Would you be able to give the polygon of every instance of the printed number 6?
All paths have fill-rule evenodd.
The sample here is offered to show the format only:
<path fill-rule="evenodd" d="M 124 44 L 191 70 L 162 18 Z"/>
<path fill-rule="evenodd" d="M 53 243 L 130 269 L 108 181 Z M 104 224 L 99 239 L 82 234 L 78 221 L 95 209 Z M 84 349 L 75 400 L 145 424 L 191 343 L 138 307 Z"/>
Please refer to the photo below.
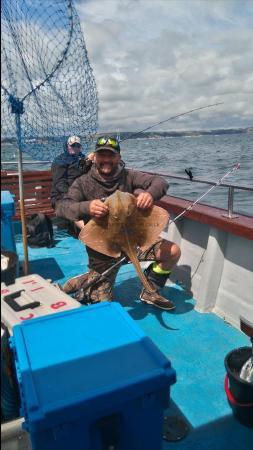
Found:
<path fill-rule="evenodd" d="M 28 320 L 34 317 L 34 314 L 30 313 L 29 314 L 29 315 L 25 317 L 20 317 L 20 320 Z"/>

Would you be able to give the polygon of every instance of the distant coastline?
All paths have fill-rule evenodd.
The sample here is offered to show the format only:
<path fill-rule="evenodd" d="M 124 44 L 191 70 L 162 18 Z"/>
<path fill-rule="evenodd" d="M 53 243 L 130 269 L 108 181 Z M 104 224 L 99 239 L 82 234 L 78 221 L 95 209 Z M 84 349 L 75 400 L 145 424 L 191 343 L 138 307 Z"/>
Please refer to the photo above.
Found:
<path fill-rule="evenodd" d="M 219 129 L 208 130 L 178 131 L 148 131 L 139 133 L 138 131 L 136 132 L 129 131 L 121 132 L 117 131 L 105 132 L 100 132 L 95 135 L 99 136 L 116 136 L 120 133 L 120 140 L 133 139 L 137 138 L 142 139 L 149 139 L 169 137 L 195 137 L 207 135 L 225 135 L 251 133 L 253 134 L 253 127 L 249 127 L 245 128 L 241 128 Z M 34 136 L 29 140 L 33 143 L 38 143 L 43 144 L 47 144 L 51 141 L 56 141 L 60 138 L 63 142 L 66 138 L 65 136 L 55 137 L 41 137 L 35 138 Z M 16 143 L 16 137 L 10 137 L 8 138 L 4 138 L 0 141 L 3 143 Z M 79 135 L 82 137 L 82 134 Z"/>
<path fill-rule="evenodd" d="M 253 133 L 253 127 L 249 127 L 247 128 L 242 128 L 220 129 L 207 130 L 181 131 L 159 131 L 147 132 L 149 131 L 138 133 L 139 132 L 134 133 L 129 131 L 127 132 L 120 132 L 120 140 L 128 139 L 143 138 L 147 139 L 150 138 L 155 139 L 153 138 L 170 137 L 195 137 L 207 135 L 222 135 L 227 134 L 229 135 L 234 134 Z M 104 135 L 109 136 L 115 136 L 118 134 L 114 132 L 105 132 Z M 100 135 L 103 133 L 97 133 Z"/>

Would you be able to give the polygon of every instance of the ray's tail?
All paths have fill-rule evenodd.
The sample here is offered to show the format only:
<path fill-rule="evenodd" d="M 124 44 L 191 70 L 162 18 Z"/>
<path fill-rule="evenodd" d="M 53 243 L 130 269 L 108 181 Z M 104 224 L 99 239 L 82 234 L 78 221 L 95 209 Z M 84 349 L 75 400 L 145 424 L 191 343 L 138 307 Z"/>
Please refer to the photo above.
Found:
<path fill-rule="evenodd" d="M 127 255 L 133 264 L 140 279 L 144 287 L 147 291 L 152 293 L 156 291 L 148 281 L 143 272 L 142 271 L 139 260 L 138 260 L 136 252 L 133 250 L 131 246 L 130 245 L 128 249 L 124 249 L 124 251 Z"/>

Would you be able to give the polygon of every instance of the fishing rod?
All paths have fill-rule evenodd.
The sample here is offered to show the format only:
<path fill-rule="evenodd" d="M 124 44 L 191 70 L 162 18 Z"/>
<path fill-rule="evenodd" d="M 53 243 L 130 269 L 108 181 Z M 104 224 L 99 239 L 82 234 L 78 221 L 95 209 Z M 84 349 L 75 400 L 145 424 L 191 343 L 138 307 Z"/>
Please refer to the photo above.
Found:
<path fill-rule="evenodd" d="M 110 274 L 112 271 L 123 263 L 127 261 L 127 256 L 123 256 L 122 258 L 117 261 L 117 262 L 100 274 L 98 273 L 92 280 L 85 282 L 83 286 L 78 290 L 76 296 L 75 294 L 75 299 L 79 301 L 79 302 L 83 304 L 87 304 L 89 301 L 89 296 L 87 292 L 88 288 L 92 287 L 102 280 L 106 280 L 106 276 Z"/>
<path fill-rule="evenodd" d="M 132 133 L 127 137 L 119 140 L 119 142 L 122 142 L 129 139 L 134 136 L 136 136 L 144 132 L 153 128 L 158 125 L 162 124 L 166 122 L 174 119 L 191 113 L 196 111 L 212 107 L 220 105 L 224 103 L 225 102 L 219 102 L 217 103 L 208 105 L 196 108 L 170 117 L 166 119 L 156 123 L 137 132 Z"/>
<path fill-rule="evenodd" d="M 93 286 L 103 279 L 106 279 L 106 276 L 110 274 L 114 269 L 122 264 L 130 262 L 127 256 L 123 256 L 113 265 L 107 269 L 101 274 L 98 274 L 94 279 L 90 281 L 85 283 L 77 293 L 75 297 L 80 303 L 85 304 L 89 303 L 89 296 L 87 292 L 88 288 Z M 219 186 L 223 181 L 227 177 L 234 172 L 240 168 L 240 163 L 238 162 L 227 172 L 210 188 L 205 192 L 186 208 L 178 215 L 174 219 L 170 220 L 168 226 L 177 221 L 181 217 L 189 211 L 202 199 L 210 192 Z"/>

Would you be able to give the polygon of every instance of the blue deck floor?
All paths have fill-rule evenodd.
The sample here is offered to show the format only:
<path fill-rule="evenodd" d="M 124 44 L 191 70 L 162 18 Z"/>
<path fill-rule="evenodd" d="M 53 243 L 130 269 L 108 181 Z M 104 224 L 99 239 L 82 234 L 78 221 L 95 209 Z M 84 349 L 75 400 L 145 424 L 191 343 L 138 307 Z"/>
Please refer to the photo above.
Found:
<path fill-rule="evenodd" d="M 141 287 L 132 264 L 122 266 L 117 277 L 114 292 L 115 298 L 170 360 L 177 374 L 177 383 L 171 388 L 171 404 L 167 414 L 184 416 L 188 423 L 190 430 L 186 438 L 175 443 L 164 442 L 164 450 L 170 449 L 179 450 L 189 449 L 222 450 L 227 448 L 239 450 L 249 450 L 253 441 L 253 430 L 247 428 L 234 419 L 223 388 L 225 372 L 224 359 L 227 353 L 235 348 L 249 345 L 249 339 L 244 335 L 213 314 L 200 314 L 194 310 L 194 299 L 179 286 L 166 287 L 164 292 L 176 305 L 176 309 L 169 313 L 144 304 L 138 299 Z M 56 246 L 51 249 L 29 249 L 29 256 L 31 272 L 37 273 L 56 282 L 62 283 L 69 278 L 87 271 L 87 257 L 84 246 L 77 240 L 60 231 L 55 234 Z M 18 241 L 17 250 L 22 260 L 22 244 Z"/>

